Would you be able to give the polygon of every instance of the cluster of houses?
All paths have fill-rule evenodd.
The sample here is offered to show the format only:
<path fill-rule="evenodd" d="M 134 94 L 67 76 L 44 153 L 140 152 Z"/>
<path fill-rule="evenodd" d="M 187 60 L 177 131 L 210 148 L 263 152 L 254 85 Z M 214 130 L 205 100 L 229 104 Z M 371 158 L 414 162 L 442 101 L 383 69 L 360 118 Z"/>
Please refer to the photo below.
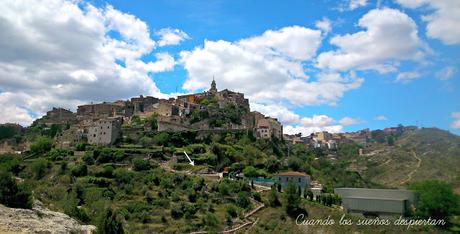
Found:
<path fill-rule="evenodd" d="M 319 148 L 333 150 L 337 149 L 338 143 L 343 142 L 353 142 L 364 147 L 366 146 L 368 142 L 371 137 L 371 132 L 368 128 L 354 132 L 340 133 L 331 133 L 324 131 L 313 133 L 307 136 L 303 136 L 300 134 L 291 135 L 285 134 L 283 136 L 285 140 L 293 144 L 304 144 L 309 146 L 312 148 Z"/>
<path fill-rule="evenodd" d="M 150 96 L 141 96 L 132 98 L 128 100 L 121 100 L 113 102 L 92 103 L 78 106 L 76 113 L 62 108 L 54 108 L 41 118 L 36 120 L 36 123 L 41 123 L 49 126 L 56 124 L 68 126 L 57 137 L 57 145 L 63 148 L 69 147 L 83 138 L 87 138 L 89 144 L 112 145 L 121 135 L 123 130 L 122 125 L 126 123 L 130 123 L 135 119 L 145 119 L 155 114 L 157 121 L 157 131 L 184 131 L 193 130 L 200 131 L 245 130 L 253 130 L 255 137 L 260 138 L 283 137 L 283 126 L 276 118 L 272 118 L 255 111 L 250 111 L 249 102 L 242 93 L 234 92 L 226 89 L 219 92 L 213 79 L 210 89 L 201 93 L 182 95 L 176 98 L 162 99 Z M 229 105 L 233 105 L 244 111 L 239 121 L 228 122 L 223 126 L 213 126 L 211 117 L 192 121 L 194 115 L 199 116 L 204 112 L 208 113 L 218 108 L 224 108 Z M 215 105 L 214 109 L 208 108 L 210 101 Z M 145 122 L 145 129 L 150 129 L 149 123 Z"/>

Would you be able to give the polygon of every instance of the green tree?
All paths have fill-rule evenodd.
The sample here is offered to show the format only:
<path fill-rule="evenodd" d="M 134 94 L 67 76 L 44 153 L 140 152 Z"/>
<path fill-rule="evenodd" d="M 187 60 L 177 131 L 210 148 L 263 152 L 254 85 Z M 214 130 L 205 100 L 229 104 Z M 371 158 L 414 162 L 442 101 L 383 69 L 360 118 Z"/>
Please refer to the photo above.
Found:
<path fill-rule="evenodd" d="M 449 216 L 457 214 L 460 208 L 459 205 L 459 196 L 454 193 L 451 185 L 444 181 L 432 180 L 428 181 L 417 182 L 410 185 L 409 188 L 414 191 L 417 197 L 417 206 L 415 216 L 426 218 L 430 217 L 434 219 L 442 219 L 447 220 Z"/>
<path fill-rule="evenodd" d="M 276 207 L 281 205 L 281 203 L 279 199 L 278 193 L 276 189 L 271 189 L 270 194 L 269 192 L 268 202 L 269 200 L 269 205 L 272 207 Z"/>
<path fill-rule="evenodd" d="M 203 220 L 204 225 L 206 226 L 208 230 L 215 230 L 218 226 L 220 222 L 219 221 L 218 217 L 214 214 L 208 211 Z"/>
<path fill-rule="evenodd" d="M 32 208 L 32 195 L 30 189 L 25 184 L 21 184 L 18 186 L 15 179 L 8 173 L 0 170 L 0 203 L 1 203 L 9 207 L 18 208 L 24 208 L 28 209 Z"/>
<path fill-rule="evenodd" d="M 51 139 L 47 137 L 39 137 L 30 147 L 30 151 L 35 154 L 42 154 L 47 152 L 50 150 L 51 150 L 53 143 Z"/>
<path fill-rule="evenodd" d="M 142 171 L 151 169 L 151 166 L 149 161 L 147 160 L 138 159 L 134 159 L 133 162 L 133 169 L 136 171 Z"/>
<path fill-rule="evenodd" d="M 286 191 L 286 212 L 291 215 L 295 215 L 298 213 L 300 205 L 300 197 L 298 194 L 296 185 L 291 181 L 289 181 Z"/>
<path fill-rule="evenodd" d="M 238 193 L 236 203 L 239 207 L 244 208 L 248 208 L 250 206 L 250 202 L 248 193 L 243 191 Z"/>
<path fill-rule="evenodd" d="M 97 233 L 100 234 L 120 234 L 124 233 L 123 225 L 122 224 L 117 218 L 117 216 L 115 212 L 113 212 L 111 208 L 108 208 L 101 217 L 99 222 L 97 226 Z"/>
<path fill-rule="evenodd" d="M 48 161 L 47 160 L 42 158 L 37 160 L 31 165 L 31 169 L 34 175 L 35 179 L 40 179 L 44 176 L 49 165 Z"/>
<path fill-rule="evenodd" d="M 148 117 L 145 121 L 150 124 L 151 130 L 156 131 L 158 128 L 157 115 L 158 114 L 154 113 Z"/>
<path fill-rule="evenodd" d="M 387 143 L 389 146 L 393 146 L 395 143 L 395 138 L 392 136 L 388 136 L 387 139 Z"/>

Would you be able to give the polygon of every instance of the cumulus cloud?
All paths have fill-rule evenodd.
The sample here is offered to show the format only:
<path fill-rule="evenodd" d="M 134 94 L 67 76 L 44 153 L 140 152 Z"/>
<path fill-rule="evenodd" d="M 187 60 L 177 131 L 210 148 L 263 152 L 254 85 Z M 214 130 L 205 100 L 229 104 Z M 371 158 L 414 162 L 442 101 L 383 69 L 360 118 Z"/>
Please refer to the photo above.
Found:
<path fill-rule="evenodd" d="M 396 0 L 403 6 L 409 8 L 418 8 L 424 6 L 432 10 L 432 12 L 422 17 L 423 21 L 427 22 L 426 31 L 427 36 L 433 38 L 441 40 L 445 44 L 451 45 L 460 43 L 460 28 L 458 25 L 460 21 L 460 1 L 456 0 Z"/>
<path fill-rule="evenodd" d="M 274 31 L 270 29 L 261 35 L 243 39 L 235 42 L 221 40 L 213 41 L 205 40 L 203 47 L 198 47 L 191 51 L 181 51 L 180 56 L 180 61 L 189 74 L 183 86 L 184 89 L 192 91 L 208 87 L 214 76 L 218 86 L 245 93 L 253 102 L 280 102 L 285 101 L 297 105 L 335 104 L 338 99 L 347 91 L 358 88 L 364 80 L 353 74 L 347 74 L 343 75 L 338 73 L 324 74 L 319 74 L 316 80 L 310 79 L 304 68 L 304 63 L 311 62 L 321 42 L 321 31 L 297 26 L 291 26 Z M 321 79 L 321 75 L 326 77 L 333 74 L 334 79 Z"/>
<path fill-rule="evenodd" d="M 316 28 L 317 28 L 324 32 L 324 34 L 326 34 L 330 32 L 332 28 L 331 25 L 331 21 L 327 18 L 322 18 L 324 19 L 315 22 L 315 24 Z"/>
<path fill-rule="evenodd" d="M 436 77 L 440 80 L 449 80 L 457 71 L 457 69 L 455 67 L 451 66 L 447 66 L 445 67 L 436 73 Z"/>
<path fill-rule="evenodd" d="M 320 68 L 345 71 L 350 69 L 367 70 L 376 70 L 383 73 L 397 70 L 399 61 L 411 59 L 420 59 L 424 56 L 425 47 L 417 34 L 417 25 L 407 14 L 395 9 L 383 8 L 385 9 L 375 9 L 368 12 L 359 20 L 358 25 L 365 30 L 351 34 L 339 35 L 332 38 L 330 44 L 337 46 L 338 50 L 323 52 L 318 56 L 316 65 Z"/>
<path fill-rule="evenodd" d="M 183 40 L 190 39 L 189 35 L 181 30 L 177 29 L 169 28 L 164 28 L 155 33 L 159 36 L 160 36 L 160 41 L 159 39 L 158 44 L 159 46 L 176 45 L 180 44 Z"/>
<path fill-rule="evenodd" d="M 398 74 L 395 80 L 397 82 L 405 84 L 409 83 L 416 79 L 419 79 L 421 75 L 417 72 L 412 71 L 410 72 L 402 72 Z"/>
<path fill-rule="evenodd" d="M 16 1 L 1 1 L 0 34 L 0 104 L 9 111 L 0 112 L 0 122 L 18 122 L 24 124 L 30 123 L 33 117 L 41 115 L 53 106 L 59 106 L 74 109 L 77 104 L 93 101 L 113 100 L 141 94 L 162 95 L 148 74 L 174 69 L 175 60 L 165 52 L 156 54 L 156 60 L 144 62 L 141 57 L 147 54 L 151 54 L 158 44 L 150 38 L 148 25 L 132 15 L 121 12 L 108 5 L 100 9 L 92 5 L 76 1 L 56 0 L 44 0 L 38 1 L 18 0 Z"/>
<path fill-rule="evenodd" d="M 343 117 L 345 118 L 340 119 L 339 123 L 342 125 L 346 126 L 353 125 L 362 124 L 364 121 L 360 119 L 348 117 Z"/>
<path fill-rule="evenodd" d="M 385 121 L 389 119 L 387 117 L 383 115 L 378 115 L 380 116 L 376 116 L 375 119 L 376 120 L 381 121 Z"/>
<path fill-rule="evenodd" d="M 352 10 L 357 9 L 355 8 L 363 7 L 367 5 L 367 0 L 350 0 L 348 6 L 349 9 Z"/>
<path fill-rule="evenodd" d="M 333 118 L 329 116 L 325 115 L 314 115 L 309 117 L 307 116 L 301 116 L 295 113 L 284 106 L 280 104 L 265 104 L 251 103 L 251 109 L 258 111 L 266 115 L 276 118 L 284 125 L 283 130 L 284 134 L 294 134 L 301 133 L 305 136 L 315 132 L 324 131 L 333 132 L 331 133 L 343 132 L 343 128 L 342 121 L 337 121 Z"/>
<path fill-rule="evenodd" d="M 456 129 L 460 128 L 460 112 L 453 112 L 451 115 L 454 120 L 453 121 L 451 124 L 452 129 L 453 128 L 457 128 Z"/>

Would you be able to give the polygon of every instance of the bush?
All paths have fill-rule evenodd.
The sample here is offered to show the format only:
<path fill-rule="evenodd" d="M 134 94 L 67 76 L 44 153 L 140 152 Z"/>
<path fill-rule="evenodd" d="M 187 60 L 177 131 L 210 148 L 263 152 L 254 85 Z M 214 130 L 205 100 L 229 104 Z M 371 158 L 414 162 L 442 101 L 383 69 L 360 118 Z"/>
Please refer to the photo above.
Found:
<path fill-rule="evenodd" d="M 272 207 L 277 207 L 281 205 L 281 201 L 280 203 L 278 193 L 276 189 L 272 188 L 269 194 L 268 201 L 269 201 L 269 205 Z"/>
<path fill-rule="evenodd" d="M 257 193 L 253 193 L 253 197 L 256 201 L 261 202 L 262 200 L 260 193 L 259 193 L 255 192 Z"/>
<path fill-rule="evenodd" d="M 37 179 L 41 179 L 44 176 L 49 165 L 48 161 L 45 159 L 39 159 L 32 163 L 31 168 L 35 178 Z"/>
<path fill-rule="evenodd" d="M 76 177 L 79 177 L 86 176 L 88 173 L 87 165 L 83 164 L 84 165 L 80 165 L 73 168 L 71 174 Z"/>
<path fill-rule="evenodd" d="M 237 215 L 237 208 L 233 205 L 229 205 L 226 210 L 226 213 L 230 215 L 233 218 L 237 217 L 238 213 Z"/>
<path fill-rule="evenodd" d="M 84 142 L 80 142 L 82 143 L 77 143 L 75 146 L 75 150 L 78 151 L 85 151 L 88 144 Z"/>
<path fill-rule="evenodd" d="M 98 164 L 104 163 L 111 162 L 113 158 L 113 153 L 111 149 L 109 148 L 101 148 L 103 149 L 98 149 L 94 151 L 94 157 L 96 157 L 97 161 Z"/>
<path fill-rule="evenodd" d="M 434 180 L 419 182 L 413 184 L 408 187 L 412 190 L 414 190 L 417 197 L 417 207 L 415 215 L 419 217 L 424 218 L 442 219 L 447 220 L 448 217 L 453 215 L 457 213 L 459 209 L 459 196 L 454 193 L 451 185 L 446 182 Z"/>
<path fill-rule="evenodd" d="M 20 166 L 20 161 L 16 155 L 11 155 L 8 154 L 0 156 L 0 168 L 4 168 L 7 172 L 11 172 L 11 173 L 15 174 L 19 173 L 22 169 L 21 164 Z"/>
<path fill-rule="evenodd" d="M 151 168 L 150 162 L 147 160 L 138 159 L 134 159 L 133 162 L 133 168 L 135 171 L 139 171 L 150 170 Z"/>
<path fill-rule="evenodd" d="M 0 172 L 0 203 L 1 203 L 9 207 L 18 208 L 24 208 L 28 209 L 32 208 L 33 201 L 32 200 L 32 194 L 29 188 L 25 184 L 21 184 L 18 186 L 15 180 L 9 173 L 5 172 Z"/>
<path fill-rule="evenodd" d="M 297 191 L 296 185 L 291 181 L 289 181 L 286 191 L 286 211 L 288 214 L 293 216 L 293 217 L 297 215 L 300 209 L 300 197 Z"/>
<path fill-rule="evenodd" d="M 48 152 L 48 154 L 49 158 L 53 161 L 57 161 L 65 159 L 63 158 L 65 157 L 72 154 L 73 153 L 66 150 L 58 149 L 52 149 L 52 150 Z"/>
<path fill-rule="evenodd" d="M 243 208 L 248 208 L 250 206 L 250 202 L 248 193 L 246 192 L 239 192 L 237 196 L 236 204 L 240 207 Z"/>
<path fill-rule="evenodd" d="M 217 216 L 214 214 L 210 212 L 209 212 L 205 215 L 204 219 L 204 223 L 207 228 L 208 226 L 208 229 L 213 230 L 217 228 L 219 224 L 219 220 Z"/>
<path fill-rule="evenodd" d="M 97 233 L 100 234 L 119 234 L 124 233 L 124 231 L 122 223 L 117 219 L 116 215 L 117 214 L 113 212 L 111 208 L 108 208 L 101 217 L 97 226 Z"/>
<path fill-rule="evenodd" d="M 95 162 L 93 155 L 93 152 L 92 151 L 88 151 L 86 152 L 85 153 L 85 154 L 82 159 L 85 164 L 89 165 L 93 165 Z"/>
<path fill-rule="evenodd" d="M 50 150 L 51 150 L 53 143 L 51 139 L 47 137 L 39 137 L 30 147 L 30 151 L 35 154 L 42 154 L 47 152 Z"/>

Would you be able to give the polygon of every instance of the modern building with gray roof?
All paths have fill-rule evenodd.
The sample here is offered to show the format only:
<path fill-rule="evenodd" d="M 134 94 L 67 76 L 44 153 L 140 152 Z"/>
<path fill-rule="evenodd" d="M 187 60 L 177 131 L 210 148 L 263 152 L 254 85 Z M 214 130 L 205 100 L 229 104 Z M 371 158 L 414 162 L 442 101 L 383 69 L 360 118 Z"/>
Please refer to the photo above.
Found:
<path fill-rule="evenodd" d="M 414 193 L 408 190 L 386 189 L 377 189 L 355 188 L 337 188 L 333 191 L 342 197 L 342 205 L 345 211 L 352 214 L 360 214 L 366 216 L 388 217 L 393 216 L 403 216 L 410 212 L 414 206 L 415 202 L 415 198 Z"/>

